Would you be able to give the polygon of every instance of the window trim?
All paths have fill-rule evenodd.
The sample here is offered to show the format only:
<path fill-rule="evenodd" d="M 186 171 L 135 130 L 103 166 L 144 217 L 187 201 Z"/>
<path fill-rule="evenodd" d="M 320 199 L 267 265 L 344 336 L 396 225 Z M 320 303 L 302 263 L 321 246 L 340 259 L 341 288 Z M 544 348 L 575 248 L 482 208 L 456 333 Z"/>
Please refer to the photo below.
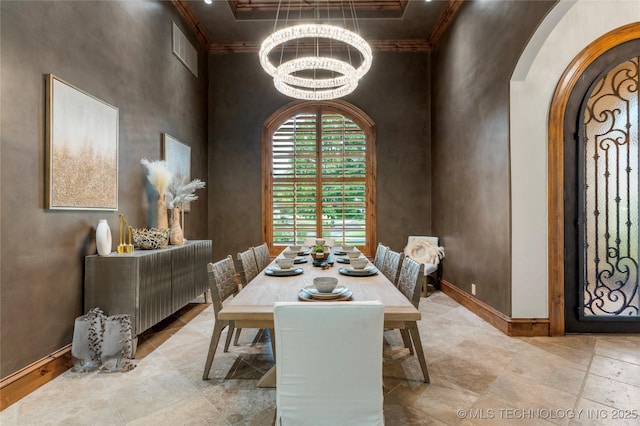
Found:
<path fill-rule="evenodd" d="M 319 109 L 329 112 L 338 113 L 354 121 L 364 133 L 366 138 L 366 166 L 368 171 L 366 178 L 366 245 L 358 248 L 367 256 L 372 256 L 375 250 L 377 238 L 376 207 L 376 126 L 374 122 L 365 112 L 351 104 L 341 100 L 333 100 L 329 101 L 296 101 L 289 103 L 272 114 L 263 124 L 262 137 L 262 238 L 268 244 L 271 255 L 277 255 L 282 249 L 273 245 L 273 216 L 271 200 L 273 195 L 272 154 L 272 135 L 278 128 L 294 115 L 301 113 L 317 113 Z"/>

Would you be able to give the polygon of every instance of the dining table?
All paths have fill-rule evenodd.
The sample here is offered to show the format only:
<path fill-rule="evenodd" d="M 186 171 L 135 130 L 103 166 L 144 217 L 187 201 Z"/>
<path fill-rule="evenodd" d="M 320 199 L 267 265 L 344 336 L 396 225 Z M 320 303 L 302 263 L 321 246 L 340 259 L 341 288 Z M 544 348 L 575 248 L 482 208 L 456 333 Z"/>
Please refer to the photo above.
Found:
<path fill-rule="evenodd" d="M 349 296 L 337 299 L 331 303 L 349 303 L 349 301 L 380 301 L 384 307 L 384 327 L 391 329 L 408 329 L 422 370 L 425 382 L 428 382 L 427 368 L 417 324 L 421 317 L 419 310 L 397 289 L 395 285 L 367 259 L 368 263 L 366 269 L 372 273 L 352 275 L 348 264 L 346 258 L 335 253 L 340 253 L 339 247 L 329 252 L 323 262 L 316 262 L 303 248 L 298 256 L 290 274 L 282 275 L 273 274 L 279 270 L 275 260 L 282 256 L 282 252 L 232 299 L 226 303 L 218 315 L 219 320 L 234 321 L 236 328 L 254 328 L 269 329 L 274 360 L 276 356 L 274 340 L 274 318 L 273 311 L 275 302 L 293 302 L 303 300 L 309 303 L 314 303 L 307 293 L 301 291 L 306 287 L 313 286 L 313 279 L 317 277 L 338 277 L 338 285 L 346 287 L 350 292 Z M 258 382 L 258 387 L 275 387 L 275 364 Z"/>

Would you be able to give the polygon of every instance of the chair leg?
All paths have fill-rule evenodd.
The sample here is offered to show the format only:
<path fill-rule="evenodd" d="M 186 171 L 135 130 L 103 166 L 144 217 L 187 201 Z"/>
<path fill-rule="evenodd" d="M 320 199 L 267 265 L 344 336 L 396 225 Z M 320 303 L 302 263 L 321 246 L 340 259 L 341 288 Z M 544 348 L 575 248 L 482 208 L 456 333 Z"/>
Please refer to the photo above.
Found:
<path fill-rule="evenodd" d="M 223 329 L 227 324 L 216 320 L 214 327 L 208 352 L 204 370 L 203 375 L 203 380 L 207 380 L 209 375 L 210 370 L 220 337 Z"/>
<path fill-rule="evenodd" d="M 415 349 L 424 377 L 426 383 L 430 383 L 430 379 L 429 376 L 423 348 L 422 346 L 418 328 L 416 322 L 411 322 L 407 324 L 412 338 Z"/>
<path fill-rule="evenodd" d="M 228 352 L 229 347 L 231 342 L 234 331 L 234 326 L 233 322 L 230 322 L 225 342 L 224 351 L 224 352 Z"/>
<path fill-rule="evenodd" d="M 275 363 L 276 355 L 275 336 L 275 332 L 273 328 L 268 328 L 269 332 L 272 350 L 273 357 Z"/>
<path fill-rule="evenodd" d="M 234 340 L 234 346 L 238 346 L 238 342 L 240 334 L 242 329 L 237 327 Z"/>
<path fill-rule="evenodd" d="M 412 356 L 414 353 L 414 351 L 409 332 L 407 329 L 400 329 L 400 331 L 405 347 L 409 349 L 409 352 Z"/>

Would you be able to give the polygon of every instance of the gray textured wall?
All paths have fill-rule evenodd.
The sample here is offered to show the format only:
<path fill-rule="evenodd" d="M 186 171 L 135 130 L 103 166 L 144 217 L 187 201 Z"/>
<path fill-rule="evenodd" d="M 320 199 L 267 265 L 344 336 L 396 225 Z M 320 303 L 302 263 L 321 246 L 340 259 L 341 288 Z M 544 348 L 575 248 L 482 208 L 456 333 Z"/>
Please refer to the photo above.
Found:
<path fill-rule="evenodd" d="M 443 278 L 471 294 L 471 282 L 477 285 L 477 297 L 507 315 L 511 314 L 509 143 L 508 110 L 510 77 L 521 52 L 536 27 L 555 2 L 551 1 L 521 1 L 517 2 L 465 2 L 453 24 L 432 53 L 433 163 L 433 229 L 446 249 L 446 258 L 443 265 Z"/>
<path fill-rule="evenodd" d="M 171 53 L 171 21 L 181 22 L 171 3 L 141 2 L 3 2 L 1 6 L 1 183 L 1 354 L 1 377 L 6 376 L 70 343 L 75 317 L 83 313 L 83 256 L 95 252 L 94 228 L 102 217 L 108 220 L 117 246 L 118 214 L 123 213 L 134 227 L 146 226 L 147 216 L 144 193 L 144 174 L 139 158 L 160 159 L 161 133 L 166 132 L 190 145 L 192 149 L 192 176 L 207 179 L 207 55 L 200 53 L 200 78 L 196 79 Z M 45 174 L 45 76 L 50 72 L 119 109 L 119 212 L 51 211 L 44 209 Z M 186 221 L 186 237 L 204 240 L 207 236 L 207 202 L 194 202 Z M 207 190 L 197 193 L 206 200 Z"/>
<path fill-rule="evenodd" d="M 408 236 L 429 233 L 431 216 L 429 101 L 429 53 L 411 53 L 374 52 L 373 66 L 354 93 L 344 99 L 363 110 L 375 121 L 377 128 L 377 225 L 378 240 L 397 250 L 403 250 Z M 210 196 L 209 201 L 209 218 L 214 258 L 221 258 L 260 243 L 262 238 L 261 223 L 261 138 L 262 124 L 275 111 L 293 100 L 277 93 L 269 76 L 260 67 L 257 54 L 223 54 L 210 56 L 209 165 Z"/>

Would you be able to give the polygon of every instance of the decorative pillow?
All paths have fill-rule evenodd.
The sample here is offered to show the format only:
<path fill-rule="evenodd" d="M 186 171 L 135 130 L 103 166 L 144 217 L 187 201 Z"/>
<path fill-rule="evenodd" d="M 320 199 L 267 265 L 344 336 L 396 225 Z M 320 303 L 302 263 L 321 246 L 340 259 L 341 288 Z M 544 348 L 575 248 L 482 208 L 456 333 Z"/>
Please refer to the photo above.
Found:
<path fill-rule="evenodd" d="M 444 248 L 438 246 L 427 240 L 416 239 L 408 243 L 404 251 L 405 255 L 421 263 L 429 263 L 437 265 L 444 256 Z"/>

